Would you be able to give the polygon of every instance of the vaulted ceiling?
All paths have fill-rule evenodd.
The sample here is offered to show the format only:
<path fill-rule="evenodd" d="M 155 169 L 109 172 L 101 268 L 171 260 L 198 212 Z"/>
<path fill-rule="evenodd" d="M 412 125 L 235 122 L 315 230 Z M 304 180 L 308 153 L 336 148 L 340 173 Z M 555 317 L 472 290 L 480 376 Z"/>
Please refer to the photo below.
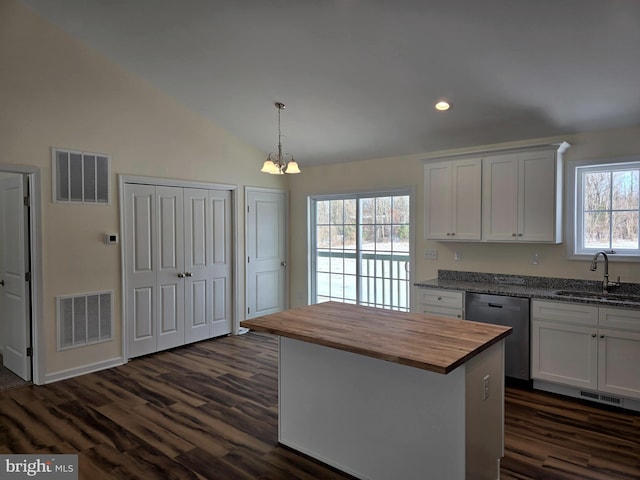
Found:
<path fill-rule="evenodd" d="M 285 150 L 293 152 L 301 165 L 375 158 L 620 127 L 640 125 L 640 0 L 137 0 L 19 0 L 83 42 L 267 154 L 277 145 L 277 111 L 273 102 L 282 101 L 288 106 L 281 114 Z M 445 113 L 434 110 L 434 103 L 446 98 L 453 107 Z"/>

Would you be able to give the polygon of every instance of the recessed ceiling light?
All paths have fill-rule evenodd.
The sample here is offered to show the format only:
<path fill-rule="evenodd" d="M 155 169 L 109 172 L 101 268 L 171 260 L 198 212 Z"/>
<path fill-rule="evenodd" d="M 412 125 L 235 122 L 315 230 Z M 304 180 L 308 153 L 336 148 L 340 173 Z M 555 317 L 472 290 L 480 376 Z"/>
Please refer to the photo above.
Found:
<path fill-rule="evenodd" d="M 441 101 L 435 104 L 435 108 L 440 111 L 445 111 L 449 109 L 450 108 L 450 104 L 447 102 L 445 101 Z"/>

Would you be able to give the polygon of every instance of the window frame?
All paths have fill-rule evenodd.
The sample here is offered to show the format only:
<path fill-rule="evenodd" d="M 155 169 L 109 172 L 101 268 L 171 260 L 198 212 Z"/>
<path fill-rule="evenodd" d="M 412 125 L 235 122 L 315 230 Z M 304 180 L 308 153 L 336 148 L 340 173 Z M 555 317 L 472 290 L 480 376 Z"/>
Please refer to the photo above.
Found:
<path fill-rule="evenodd" d="M 568 162 L 568 172 L 566 214 L 567 221 L 566 228 L 567 250 L 567 256 L 569 260 L 591 260 L 594 254 L 603 249 L 589 249 L 583 248 L 581 234 L 583 221 L 582 174 L 588 172 L 599 171 L 612 171 L 619 170 L 640 169 L 640 157 L 623 157 L 619 158 L 575 161 Z M 609 261 L 640 262 L 640 246 L 637 250 L 627 251 L 613 250 L 614 254 L 609 257 Z M 605 252 L 610 253 L 612 249 L 606 249 Z"/>
<path fill-rule="evenodd" d="M 416 191 L 415 187 L 401 187 L 387 190 L 375 190 L 346 193 L 311 195 L 307 197 L 307 233 L 308 243 L 307 247 L 308 257 L 308 304 L 314 303 L 317 296 L 316 272 L 317 266 L 315 251 L 317 247 L 316 228 L 316 201 L 355 199 L 359 200 L 365 198 L 391 196 L 409 196 L 409 223 L 412 227 L 409 236 L 409 270 L 408 274 L 409 294 L 408 311 L 415 311 L 415 296 L 413 292 L 415 257 L 415 213 Z M 359 270 L 356 275 L 360 275 Z"/>

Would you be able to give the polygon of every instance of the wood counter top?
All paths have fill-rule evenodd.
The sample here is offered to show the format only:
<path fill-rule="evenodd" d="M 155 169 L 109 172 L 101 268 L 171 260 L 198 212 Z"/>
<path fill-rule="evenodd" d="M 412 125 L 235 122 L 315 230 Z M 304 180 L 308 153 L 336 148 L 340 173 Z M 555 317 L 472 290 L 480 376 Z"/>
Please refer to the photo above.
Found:
<path fill-rule="evenodd" d="M 511 327 L 412 313 L 401 312 L 335 302 L 327 302 L 280 312 L 241 322 L 241 326 L 251 329 L 393 362 L 443 374 L 448 373 L 511 333 Z"/>

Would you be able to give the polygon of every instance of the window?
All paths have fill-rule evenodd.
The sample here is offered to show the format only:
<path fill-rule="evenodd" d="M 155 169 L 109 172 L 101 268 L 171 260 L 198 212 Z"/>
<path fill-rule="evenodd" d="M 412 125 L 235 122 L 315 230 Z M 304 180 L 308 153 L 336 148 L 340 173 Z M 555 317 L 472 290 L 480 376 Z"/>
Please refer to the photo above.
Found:
<path fill-rule="evenodd" d="M 376 194 L 314 197 L 310 199 L 311 250 L 310 254 L 311 290 L 311 303 L 330 301 L 358 304 L 403 311 L 410 311 L 411 217 L 411 191 L 395 191 Z"/>
<path fill-rule="evenodd" d="M 575 239 L 574 254 L 592 254 L 600 250 L 611 251 L 621 255 L 632 256 L 640 255 L 639 229 L 640 215 L 639 185 L 640 179 L 640 162 L 625 162 L 583 166 L 575 166 Z"/>

